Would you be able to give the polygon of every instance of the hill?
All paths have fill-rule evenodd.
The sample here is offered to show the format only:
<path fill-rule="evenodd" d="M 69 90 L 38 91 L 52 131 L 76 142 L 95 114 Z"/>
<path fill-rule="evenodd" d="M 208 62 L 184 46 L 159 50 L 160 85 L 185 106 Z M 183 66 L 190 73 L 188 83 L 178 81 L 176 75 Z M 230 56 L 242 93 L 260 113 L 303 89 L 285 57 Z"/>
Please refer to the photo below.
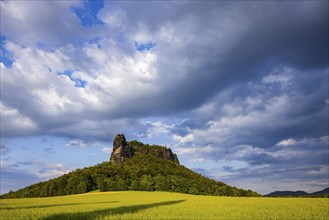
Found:
<path fill-rule="evenodd" d="M 317 191 L 310 194 L 312 195 L 324 195 L 325 194 L 329 195 L 329 187 L 326 188 L 320 191 Z"/>
<path fill-rule="evenodd" d="M 296 197 L 301 196 L 308 195 L 308 193 L 304 191 L 274 191 L 276 192 L 272 192 L 266 195 L 266 196 L 271 197 L 278 197 L 285 196 Z"/>
<path fill-rule="evenodd" d="M 329 193 L 329 187 L 319 191 L 317 191 L 312 193 L 308 193 L 304 191 L 278 191 L 272 192 L 264 196 L 271 197 L 328 197 Z"/>
<path fill-rule="evenodd" d="M 111 155 L 110 162 L 104 162 L 91 167 L 76 170 L 57 178 L 35 184 L 19 190 L 2 195 L 0 198 L 46 197 L 51 196 L 57 196 L 84 193 L 95 190 L 106 191 L 122 191 L 127 190 L 150 191 L 164 191 L 206 195 L 229 196 L 261 196 L 250 190 L 238 189 L 225 184 L 205 177 L 179 164 L 177 156 L 169 149 L 162 146 L 144 144 L 137 141 L 126 142 L 124 135 L 117 135 L 113 144 L 113 151 Z"/>

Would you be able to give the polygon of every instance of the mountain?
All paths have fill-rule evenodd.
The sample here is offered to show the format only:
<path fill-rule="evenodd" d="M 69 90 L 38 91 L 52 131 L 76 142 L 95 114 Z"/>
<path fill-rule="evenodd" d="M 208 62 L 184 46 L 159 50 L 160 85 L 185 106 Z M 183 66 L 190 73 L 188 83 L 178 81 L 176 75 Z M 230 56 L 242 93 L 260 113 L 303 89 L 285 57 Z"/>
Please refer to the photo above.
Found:
<path fill-rule="evenodd" d="M 312 195 L 320 195 L 329 194 L 329 187 L 326 188 L 320 191 L 317 191 L 310 194 Z"/>
<path fill-rule="evenodd" d="M 304 191 L 278 191 L 272 192 L 264 196 L 271 197 L 328 197 L 329 193 L 329 187 L 319 191 L 317 191 L 312 193 L 308 193 Z"/>
<path fill-rule="evenodd" d="M 91 167 L 76 170 L 69 173 L 53 179 L 35 184 L 19 190 L 2 195 L 0 198 L 44 197 L 51 196 L 58 196 L 83 193 L 95 190 L 106 191 L 138 190 L 143 191 L 166 191 L 193 194 L 209 195 L 228 196 L 261 196 L 250 190 L 238 189 L 223 183 L 205 177 L 179 164 L 177 155 L 173 154 L 171 149 L 161 146 L 144 144 L 137 141 L 126 142 L 124 135 L 120 134 L 115 137 L 113 144 L 113 150 L 109 162 L 104 162 Z"/>
<path fill-rule="evenodd" d="M 264 196 L 273 197 L 282 197 L 286 196 L 295 197 L 301 196 L 308 195 L 308 193 L 304 191 L 274 191 L 276 192 L 272 192 Z"/>

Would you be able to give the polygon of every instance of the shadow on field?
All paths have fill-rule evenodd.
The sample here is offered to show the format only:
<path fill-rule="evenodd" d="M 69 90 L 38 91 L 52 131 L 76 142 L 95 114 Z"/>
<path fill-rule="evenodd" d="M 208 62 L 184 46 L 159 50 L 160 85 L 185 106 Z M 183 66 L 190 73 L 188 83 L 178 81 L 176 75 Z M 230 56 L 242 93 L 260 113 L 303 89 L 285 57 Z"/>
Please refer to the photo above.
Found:
<path fill-rule="evenodd" d="M 79 205 L 83 205 L 88 204 L 86 205 L 98 204 L 115 203 L 119 202 L 117 201 L 110 201 L 106 202 L 101 202 L 83 203 L 74 203 L 60 204 L 56 204 L 38 205 L 25 206 L 15 207 L 0 207 L 0 210 L 6 210 L 21 209 L 25 209 L 42 208 L 46 208 L 60 206 L 70 206 Z"/>
<path fill-rule="evenodd" d="M 162 206 L 171 205 L 183 202 L 186 200 L 174 200 L 176 201 L 171 201 L 155 203 L 140 205 L 124 206 L 113 208 L 98 210 L 93 211 L 89 212 L 83 212 L 69 213 L 55 214 L 41 219 L 45 220 L 49 220 L 68 219 L 95 219 L 93 218 L 101 219 L 106 216 L 109 215 L 120 215 L 128 213 L 136 213 L 143 210 L 156 207 Z"/>

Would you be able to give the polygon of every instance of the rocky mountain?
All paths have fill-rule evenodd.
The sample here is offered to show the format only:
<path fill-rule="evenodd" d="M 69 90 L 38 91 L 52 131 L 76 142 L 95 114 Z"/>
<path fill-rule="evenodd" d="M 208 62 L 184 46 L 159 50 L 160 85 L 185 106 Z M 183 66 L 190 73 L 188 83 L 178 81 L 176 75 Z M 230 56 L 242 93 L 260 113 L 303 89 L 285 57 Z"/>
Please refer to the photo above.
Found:
<path fill-rule="evenodd" d="M 177 156 L 168 148 L 161 146 L 144 144 L 140 142 L 136 141 L 127 142 L 123 134 L 115 136 L 113 143 L 113 151 L 110 158 L 110 162 L 104 162 L 91 167 L 76 170 L 57 178 L 35 184 L 0 196 L 0 198 L 46 197 L 47 196 L 58 196 L 90 192 L 94 190 L 106 191 L 138 190 L 143 191 L 165 191 L 205 195 L 228 196 L 261 196 L 250 190 L 239 189 L 228 185 L 224 183 L 207 178 L 179 164 Z"/>
<path fill-rule="evenodd" d="M 133 157 L 134 153 L 135 150 L 127 144 L 125 137 L 123 134 L 118 134 L 115 138 L 113 142 L 113 150 L 110 159 L 110 163 L 121 163 Z"/>
<path fill-rule="evenodd" d="M 170 148 L 168 148 L 161 146 L 154 145 L 150 146 L 137 141 L 132 141 L 128 143 L 126 141 L 124 134 L 118 134 L 115 138 L 113 142 L 113 150 L 110 159 L 110 163 L 121 163 L 131 158 L 136 154 L 140 154 L 149 155 L 168 160 L 172 161 L 178 164 L 179 164 L 179 162 L 176 154 L 173 153 Z"/>

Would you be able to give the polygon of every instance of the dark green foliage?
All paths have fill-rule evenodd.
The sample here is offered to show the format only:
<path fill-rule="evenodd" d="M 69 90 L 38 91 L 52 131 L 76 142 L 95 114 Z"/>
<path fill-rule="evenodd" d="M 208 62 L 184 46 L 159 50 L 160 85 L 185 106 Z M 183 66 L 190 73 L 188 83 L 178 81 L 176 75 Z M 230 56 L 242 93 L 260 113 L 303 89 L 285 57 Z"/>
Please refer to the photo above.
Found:
<path fill-rule="evenodd" d="M 48 181 L 38 183 L 22 189 L 2 195 L 1 198 L 41 197 L 66 195 L 84 193 L 94 190 L 107 191 L 138 190 L 145 191 L 166 191 L 205 195 L 232 196 L 260 196 L 257 193 L 247 190 L 238 189 L 205 177 L 186 168 L 173 161 L 163 159 L 158 157 L 159 152 L 166 148 L 159 146 L 153 146 L 145 145 L 136 141 L 128 143 L 136 149 L 136 154 L 128 160 L 120 164 L 115 164 L 106 162 L 87 168 L 79 169 L 59 177 Z"/>
<path fill-rule="evenodd" d="M 135 154 L 139 154 L 155 156 L 155 157 L 167 159 L 179 164 L 179 162 L 176 154 L 173 154 L 170 148 L 169 149 L 163 146 L 156 145 L 152 145 L 144 144 L 135 140 L 133 141 L 128 142 L 128 145 L 132 147 L 135 153 Z"/>

